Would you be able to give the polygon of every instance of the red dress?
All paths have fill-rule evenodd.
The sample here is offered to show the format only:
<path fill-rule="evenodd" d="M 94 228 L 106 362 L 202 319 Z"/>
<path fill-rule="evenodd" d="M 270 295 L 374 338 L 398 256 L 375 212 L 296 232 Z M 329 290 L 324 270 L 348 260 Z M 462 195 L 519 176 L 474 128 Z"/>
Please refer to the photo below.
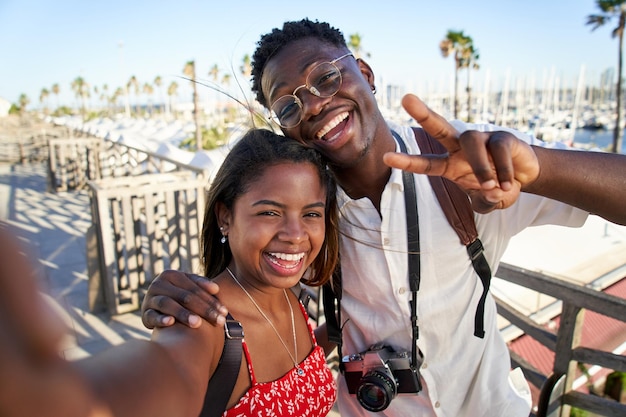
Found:
<path fill-rule="evenodd" d="M 298 374 L 298 370 L 294 367 L 286 374 L 274 381 L 261 383 L 257 382 L 247 346 L 244 339 L 242 343 L 247 363 L 252 385 L 236 405 L 224 412 L 223 417 L 238 417 L 261 416 L 265 417 L 324 416 L 331 410 L 336 399 L 337 391 L 334 377 L 327 365 L 324 351 L 317 343 L 306 312 L 302 304 L 300 304 L 301 310 L 306 319 L 313 342 L 314 349 L 298 366 L 305 372 L 302 376 Z"/>

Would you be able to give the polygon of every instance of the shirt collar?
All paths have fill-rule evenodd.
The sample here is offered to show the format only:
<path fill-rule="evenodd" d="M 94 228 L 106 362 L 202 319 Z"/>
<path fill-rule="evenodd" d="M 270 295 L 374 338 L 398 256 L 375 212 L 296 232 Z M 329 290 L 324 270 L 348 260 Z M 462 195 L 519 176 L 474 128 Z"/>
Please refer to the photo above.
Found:
<path fill-rule="evenodd" d="M 392 167 L 390 177 L 385 187 L 385 190 L 390 189 L 394 189 L 403 192 L 404 190 L 404 186 L 402 176 L 402 170 L 394 168 Z M 342 210 L 343 208 L 354 200 L 348 196 L 344 189 L 339 185 L 337 185 L 337 199 L 339 210 Z M 401 151 L 399 146 L 396 142 L 396 147 L 395 151 L 399 152 Z"/>

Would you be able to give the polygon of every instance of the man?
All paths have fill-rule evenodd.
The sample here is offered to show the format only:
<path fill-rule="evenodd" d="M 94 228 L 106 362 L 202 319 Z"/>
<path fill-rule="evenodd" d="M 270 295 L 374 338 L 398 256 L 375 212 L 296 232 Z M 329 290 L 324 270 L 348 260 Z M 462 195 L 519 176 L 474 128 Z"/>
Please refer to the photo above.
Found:
<path fill-rule="evenodd" d="M 471 197 L 477 227 L 490 266 L 494 272 L 510 238 L 528 226 L 543 224 L 582 226 L 589 211 L 624 224 L 625 157 L 531 147 L 531 138 L 512 132 L 480 132 L 494 126 L 478 126 L 461 134 L 412 95 L 402 101 L 409 114 L 449 150 L 445 157 L 421 155 L 411 127 L 391 125 L 385 121 L 375 101 L 375 76 L 366 61 L 352 57 L 341 32 L 327 24 L 306 20 L 289 22 L 262 37 L 253 58 L 253 89 L 259 102 L 269 109 L 285 134 L 324 153 L 338 181 L 343 238 L 341 244 L 343 355 L 359 354 L 377 343 L 410 354 L 413 350 L 407 254 L 407 219 L 402 172 L 389 166 L 421 174 L 442 175 L 458 183 Z M 464 247 L 446 220 L 426 176 L 414 176 L 418 215 L 421 271 L 421 283 L 416 294 L 419 335 L 418 342 L 422 388 L 419 393 L 400 394 L 379 414 L 390 416 L 526 416 L 531 412 L 526 383 L 509 377 L 510 363 L 507 349 L 497 330 L 495 301 L 488 295 L 484 313 L 484 338 L 474 336 L 474 316 L 483 288 Z M 200 320 L 165 295 L 175 298 L 213 323 L 223 323 L 223 309 L 208 295 L 217 289 L 192 276 L 205 292 L 181 273 L 169 272 L 153 283 L 144 303 L 144 322 L 148 327 L 171 324 L 173 318 L 157 314 L 156 309 L 196 327 Z M 343 417 L 369 414 L 348 390 L 344 377 L 339 378 L 339 410 Z M 408 149 L 409 155 L 398 154 L 400 140 Z M 459 131 L 466 131 L 469 126 L 457 124 Z"/>

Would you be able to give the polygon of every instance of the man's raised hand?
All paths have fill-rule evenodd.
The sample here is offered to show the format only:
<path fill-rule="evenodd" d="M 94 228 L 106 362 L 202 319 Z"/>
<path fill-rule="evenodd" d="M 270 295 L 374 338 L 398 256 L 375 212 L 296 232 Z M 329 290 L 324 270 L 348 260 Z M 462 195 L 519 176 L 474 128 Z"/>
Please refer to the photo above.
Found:
<path fill-rule="evenodd" d="M 389 153 L 384 156 L 384 162 L 389 166 L 421 174 L 441 176 L 453 181 L 467 192 L 471 199 L 474 210 L 484 213 L 489 211 L 508 207 L 516 201 L 522 188 L 536 179 L 539 173 L 539 165 L 532 147 L 509 132 L 500 131 L 494 132 L 467 131 L 460 133 L 447 121 L 429 108 L 416 96 L 410 94 L 403 97 L 402 104 L 405 109 L 429 135 L 438 140 L 447 150 L 447 154 L 439 155 L 410 155 L 395 153 Z"/>

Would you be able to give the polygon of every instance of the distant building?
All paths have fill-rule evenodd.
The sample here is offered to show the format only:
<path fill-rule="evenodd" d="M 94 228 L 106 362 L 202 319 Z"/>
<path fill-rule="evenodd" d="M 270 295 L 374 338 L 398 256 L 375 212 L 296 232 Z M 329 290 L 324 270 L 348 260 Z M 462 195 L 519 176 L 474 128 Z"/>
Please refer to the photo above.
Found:
<path fill-rule="evenodd" d="M 10 106 L 11 108 L 11 103 L 7 100 L 1 97 L 0 98 L 0 117 L 5 117 L 9 114 Z"/>
<path fill-rule="evenodd" d="M 402 93 L 400 89 L 400 86 L 396 85 L 388 84 L 386 87 L 386 105 L 391 108 L 396 108 L 401 106 Z"/>

